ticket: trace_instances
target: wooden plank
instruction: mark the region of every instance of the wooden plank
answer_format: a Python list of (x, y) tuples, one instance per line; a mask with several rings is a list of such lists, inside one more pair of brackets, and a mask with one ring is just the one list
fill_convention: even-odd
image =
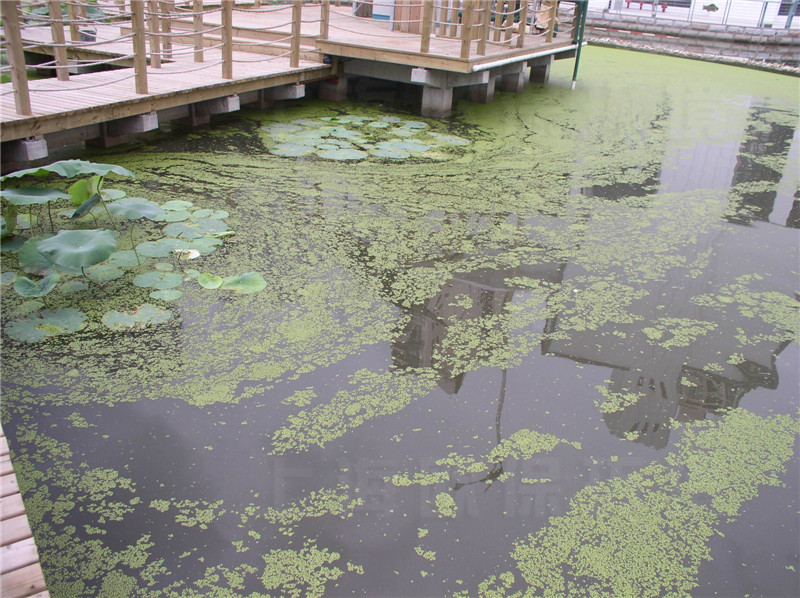
[(32, 537), (0, 548), (0, 575), (5, 575), (16, 570), (38, 562), (39, 558), (34, 539)]
[(36, 564), (27, 566), (2, 576), (2, 580), (3, 598), (27, 598), (46, 590), (43, 576), (39, 564)]
[(0, 546), (5, 546), (33, 537), (26, 517), (24, 514), (3, 521), (0, 528), (2, 531), (2, 538), (0, 538)]
[(22, 499), (21, 494), (15, 493), (0, 499), (0, 521), (2, 521), (16, 517), (25, 513), (25, 509)]
[(19, 492), (16, 476), (13, 473), (1, 476), (0, 479), (0, 497), (5, 497)]
[(11, 464), (10, 457), (9, 455), (5, 455), (0, 458), (0, 476), (8, 474), (13, 472), (13, 468)]

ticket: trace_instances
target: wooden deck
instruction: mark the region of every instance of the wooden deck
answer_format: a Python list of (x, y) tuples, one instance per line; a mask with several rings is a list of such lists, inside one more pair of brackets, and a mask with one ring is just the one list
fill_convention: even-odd
[(4, 598), (44, 598), (48, 597), (36, 547), (28, 522), (24, 507), (10, 459), (8, 443), (0, 427), (0, 595)]
[[(240, 94), (247, 94), (248, 101), (263, 90), (328, 79), (339, 74), (337, 60), (358, 60), (455, 74), (470, 86), (475, 79), (463, 79), (464, 75), (553, 55), (558, 58), (574, 56), (578, 10), (576, 0), (571, 13), (550, 0), (496, 3), (485, 0), (418, 0), (418, 13), (393, 22), (355, 16), (352, 7), (300, 2), (255, 7), (226, 0), (192, 14), (192, 2), (158, 2), (158, 6), (173, 6), (169, 13), (141, 13), (138, 21), (134, 9), (151, 5), (100, 0), (99, 5), (118, 12), (116, 17), (89, 23), (97, 39), (87, 43), (77, 39), (77, 21), (50, 23), (26, 20), (28, 14), (20, 7), (18, 26), (5, 17), (3, 35), (7, 38), (13, 83), (0, 84), (0, 120), (3, 142), (41, 137), (142, 115), (186, 107), (229, 97), (238, 108)], [(25, 82), (22, 50), (15, 57), (13, 39), (29, 53), (50, 54), (60, 66), (62, 76)], [(86, 60), (119, 68), (91, 72)], [(29, 114), (19, 88), (28, 85)], [(84, 0), (66, 2), (76, 12)], [(74, 74), (63, 80), (68, 67)]]

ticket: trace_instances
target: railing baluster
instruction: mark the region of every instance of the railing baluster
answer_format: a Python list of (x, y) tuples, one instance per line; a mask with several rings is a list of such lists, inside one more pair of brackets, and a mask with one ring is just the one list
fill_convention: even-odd
[(7, 44), (7, 54), (11, 72), (12, 86), (14, 94), (16, 112), (21, 115), (32, 115), (29, 90), (27, 85), (26, 68), (19, 22), (19, 0), (14, 0), (7, 3), (3, 11), (3, 26)]
[(558, 0), (551, 0), (552, 4), (550, 11), (548, 26), (546, 36), (546, 42), (551, 43), (553, 38), (555, 29), (558, 6)]
[(158, 35), (159, 31), (158, 4), (158, 0), (149, 0), (148, 4), (150, 15), (149, 22), (150, 36), (150, 65), (154, 68), (160, 68), (161, 66), (160, 39)]
[(222, 0), (222, 53), (223, 57), (222, 76), (225, 79), (233, 79), (233, 34), (232, 30), (233, 26), (233, 0)]
[(135, 85), (137, 94), (148, 94), (147, 72), (146, 35), (144, 16), (144, 3), (135, 1), (131, 1), (134, 57)]
[(59, 0), (50, 0), (48, 5), (49, 7), (49, 15), (54, 46), (54, 53), (56, 65), (56, 71), (58, 80), (64, 81), (69, 80), (67, 53), (65, 45), (65, 39), (61, 6)]
[(194, 43), (194, 62), (203, 62), (203, 15), (199, 13), (203, 12), (203, 0), (193, 0), (193, 25), (195, 33), (193, 37)]
[(294, 68), (299, 67), (300, 51), (300, 44), (302, 9), (303, 0), (294, 0), (292, 10), (292, 20), (290, 66)]
[(67, 15), (69, 23), (70, 34), (70, 38), (72, 42), (80, 41), (80, 34), (77, 22), (76, 16), (75, 5), (71, 2), (67, 2)]
[(420, 52), (424, 54), (429, 52), (430, 46), (430, 41), (432, 25), (433, 9), (433, 0), (424, 0), (422, 21), (421, 38)]
[(488, 38), (491, 13), (491, 0), (483, 0), (481, 3), (482, 11), (480, 31), (480, 35), (477, 47), (477, 53), (482, 56), (486, 54), (486, 45)]
[(468, 59), (470, 55), (474, 9), (474, 2), (467, 2), (462, 13), (462, 30), (461, 59)]
[(524, 47), (524, 44), (527, 31), (528, 2), (528, 0), (523, 0), (520, 14), (519, 27), (519, 36), (517, 40), (517, 47), (521, 48)]
[[(167, 34), (171, 34), (171, 13), (174, 9), (174, 2), (167, 0), (160, 0), (160, 9), (163, 15), (161, 19), (161, 32)], [(172, 59), (172, 49), (171, 36), (166, 34), (163, 38), (162, 46), (164, 59)]]
[(330, 0), (322, 0), (321, 7), (320, 39), (326, 40), (329, 36), (330, 14)]

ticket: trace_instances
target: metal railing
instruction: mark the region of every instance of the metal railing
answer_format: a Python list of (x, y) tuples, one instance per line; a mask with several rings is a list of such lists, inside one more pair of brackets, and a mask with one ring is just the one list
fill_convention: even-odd
[(667, 20), (747, 27), (781, 29), (800, 29), (800, 2), (795, 0), (607, 0), (589, 0), (589, 12), (607, 12), (623, 16), (640, 17), (647, 17), (657, 20)]

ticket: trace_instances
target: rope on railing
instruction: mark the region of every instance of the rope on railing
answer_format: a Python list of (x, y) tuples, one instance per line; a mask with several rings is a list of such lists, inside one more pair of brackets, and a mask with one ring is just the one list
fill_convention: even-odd
[[(168, 32), (149, 32), (148, 36), (152, 35), (159, 37), (192, 37), (198, 34), (196, 31), (187, 31), (183, 33), (179, 33), (172, 31)], [(211, 27), (202, 31), (202, 33), (206, 33), (218, 31), (224, 28), (221, 25), (216, 27)]]
[(148, 75), (158, 75), (162, 74), (169, 75), (182, 74), (195, 72), (223, 64), (223, 59), (215, 62), (204, 62), (202, 67), (191, 69), (178, 70), (173, 68), (163, 69), (148, 70)]
[(112, 81), (105, 80), (99, 83), (91, 85), (87, 85), (79, 87), (75, 87), (71, 86), (67, 88), (49, 89), (43, 87), (39, 87), (34, 91), (37, 93), (60, 92), (64, 92), (79, 91), (87, 89), (91, 89), (121, 82), (135, 77), (135, 73), (133, 73)]
[(276, 55), (271, 55), (265, 58), (254, 59), (250, 60), (233, 58), (233, 62), (240, 63), (248, 63), (263, 62), (275, 60), (280, 58), (284, 58), (289, 56), (293, 53), (291, 51)]

